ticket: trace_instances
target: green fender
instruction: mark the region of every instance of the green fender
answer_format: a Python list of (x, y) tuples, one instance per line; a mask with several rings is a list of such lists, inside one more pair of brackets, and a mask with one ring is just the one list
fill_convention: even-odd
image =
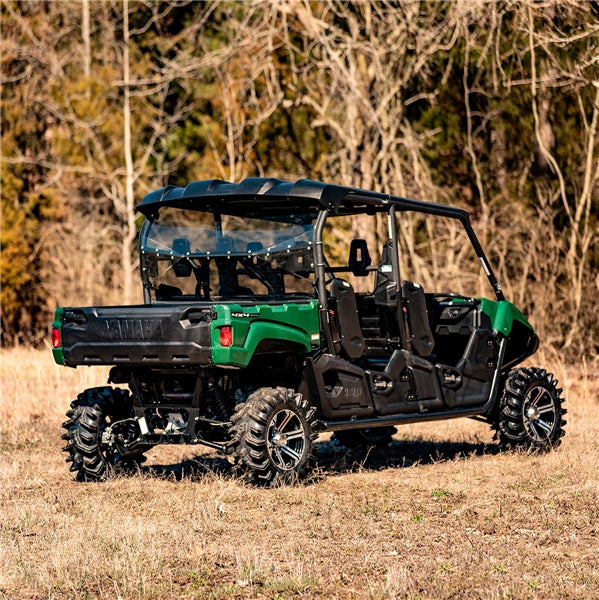
[[(217, 316), (211, 324), (212, 363), (222, 366), (247, 367), (260, 342), (267, 340), (275, 340), (292, 343), (304, 349), (307, 354), (320, 346), (318, 311), (318, 304), (315, 299), (305, 303), (287, 303), (272, 305), (243, 306), (236, 304), (214, 305), (213, 309)], [(230, 346), (223, 346), (220, 339), (222, 327), (231, 326), (232, 342)]]
[(532, 326), (520, 311), (511, 303), (507, 301), (493, 301), (483, 298), (479, 298), (481, 311), (489, 317), (491, 321), (493, 329), (507, 337), (511, 332), (514, 321), (519, 321), (530, 329), (534, 331)]

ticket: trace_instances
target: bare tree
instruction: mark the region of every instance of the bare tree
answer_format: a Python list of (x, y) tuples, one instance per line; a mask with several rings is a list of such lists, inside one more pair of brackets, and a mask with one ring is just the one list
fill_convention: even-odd
[[(558, 323), (540, 317), (543, 328), (572, 351), (598, 343), (592, 301), (599, 281), (594, 270), (599, 249), (596, 230), (599, 192), (599, 22), (592, 4), (558, 0), (492, 3), (454, 2), (343, 2), (338, 0), (235, 3), (189, 3), (185, 0), (98, 3), (81, 0), (77, 11), (68, 3), (16, 3), (2, 0), (3, 101), (2, 167), (15, 190), (14, 223), (23, 223), (32, 197), (44, 210), (27, 246), (31, 265), (41, 265), (38, 285), (50, 303), (135, 301), (135, 201), (150, 189), (195, 178), (218, 177), (237, 181), (249, 175), (307, 176), (424, 199), (446, 201), (472, 209), (481, 236), (506, 283), (508, 295), (535, 316), (542, 303), (564, 308)], [(402, 270), (429, 288), (465, 281), (470, 293), (483, 293), (481, 280), (470, 280), (458, 264), (468, 261), (459, 229), (403, 216), (400, 225)], [(379, 219), (375, 227), (357, 220), (339, 225), (334, 237), (366, 239), (375, 262), (386, 237), (386, 222)], [(51, 272), (61, 272), (60, 285), (52, 284)], [(335, 256), (348, 255), (342, 241)]]
[[(338, 183), (357, 187), (388, 190), (394, 193), (436, 199), (440, 192), (432, 180), (430, 168), (422, 151), (439, 131), (417, 132), (407, 117), (407, 107), (414, 103), (429, 102), (435, 98), (435, 88), (429, 77), (429, 61), (441, 50), (451, 48), (457, 38), (459, 18), (462, 10), (458, 5), (445, 7), (435, 3), (403, 3), (398, 6), (390, 2), (364, 3), (344, 3), (331, 0), (317, 4), (299, 1), (282, 4), (279, 13), (288, 54), (294, 57), (291, 86), (294, 92), (296, 105), (308, 105), (314, 113), (313, 128), (326, 128), (331, 141), (330, 148), (322, 159), (321, 170)], [(358, 220), (354, 223), (352, 235), (366, 240), (375, 261), (379, 261), (381, 242), (386, 239), (386, 223), (380, 219), (376, 232)], [(418, 225), (410, 221), (402, 231), (406, 252), (414, 257), (412, 228)], [(419, 80), (418, 92), (414, 92), (414, 80)]]
[[(161, 184), (180, 159), (165, 161), (162, 140), (174, 124), (180, 122), (189, 110), (184, 93), (174, 97), (175, 75), (167, 73), (166, 60), (154, 65), (146, 60), (135, 60), (135, 69), (131, 69), (131, 55), (137, 38), (181, 3), (175, 1), (159, 5), (149, 4), (146, 22), (135, 30), (130, 30), (129, 19), (131, 8), (126, 0), (119, 4), (88, 3), (82, 0), (81, 19), (78, 23), (68, 5), (59, 3), (47, 7), (49, 21), (62, 20), (67, 26), (44, 39), (32, 30), (27, 15), (18, 14), (19, 5), (5, 4), (20, 37), (28, 42), (20, 51), (39, 64), (39, 71), (28, 73), (28, 78), (37, 79), (28, 100), (47, 116), (49, 137), (58, 151), (51, 155), (28, 156), (26, 149), (15, 148), (12, 156), (5, 159), (17, 163), (35, 162), (47, 170), (47, 183), (64, 188), (67, 205), (78, 217), (74, 223), (63, 223), (70, 235), (79, 238), (78, 249), (85, 248), (90, 237), (95, 241), (87, 260), (86, 279), (95, 292), (88, 301), (107, 300), (98, 296), (102, 283), (117, 284), (122, 291), (120, 299), (130, 303), (137, 295), (133, 288), (136, 261), (134, 243), (137, 232), (135, 210), (136, 197)], [(107, 265), (100, 249), (107, 242), (110, 257), (117, 248), (120, 255), (118, 265)], [(81, 32), (78, 51), (73, 29)], [(76, 260), (76, 253), (66, 252), (67, 260)], [(77, 64), (75, 56), (83, 56), (82, 63)], [(95, 209), (100, 209), (107, 221)], [(137, 49), (134, 57), (141, 58)], [(89, 228), (88, 218), (94, 221)]]
[[(560, 16), (567, 24), (575, 12), (589, 12), (591, 7), (572, 4), (566, 14), (559, 14), (561, 7), (554, 3), (541, 12), (539, 7), (529, 2), (526, 7), (526, 18), (531, 68), (530, 86), (531, 92), (531, 108), (534, 116), (535, 134), (540, 154), (557, 180), (557, 186), (549, 192), (560, 199), (567, 219), (566, 271), (568, 279), (567, 295), (568, 309), (572, 320), (564, 341), (564, 347), (568, 348), (580, 336), (585, 320), (582, 314), (587, 281), (585, 277), (591, 245), (597, 243), (597, 233), (592, 221), (593, 192), (597, 193), (599, 178), (599, 67), (596, 50), (599, 39), (599, 24), (585, 27), (573, 35), (560, 29)], [(552, 149), (555, 139), (547, 114), (552, 89), (567, 90), (570, 97), (575, 98), (584, 127), (580, 134), (580, 146), (583, 163), (580, 175), (582, 186), (574, 181), (568, 181), (564, 169)], [(574, 64), (569, 64), (558, 57), (558, 50), (576, 47), (578, 56)], [(552, 18), (552, 27), (538, 28), (537, 22)]]

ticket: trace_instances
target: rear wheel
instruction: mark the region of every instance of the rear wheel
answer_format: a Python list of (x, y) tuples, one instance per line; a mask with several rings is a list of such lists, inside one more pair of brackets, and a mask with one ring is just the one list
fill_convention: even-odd
[(232, 417), (232, 445), (235, 458), (239, 466), (248, 470), (257, 483), (270, 484), (277, 482), (291, 483), (298, 480), (306, 474), (311, 465), (314, 442), (317, 435), (313, 430), (315, 412), (302, 395), (290, 389), (279, 387), (259, 389), (250, 395), (245, 403), (240, 406)]
[(561, 395), (562, 390), (557, 387), (558, 382), (550, 373), (538, 368), (524, 368), (511, 371), (507, 378), (503, 395), (500, 402), (497, 426), (501, 445), (512, 447), (519, 447), (542, 450), (558, 446), (561, 442), (566, 422), (563, 418), (567, 411), (563, 408), (564, 400)]
[[(86, 390), (78, 395), (77, 399), (71, 403), (71, 407), (67, 414), (68, 420), (63, 423), (66, 433), (61, 437), (67, 442), (63, 450), (69, 454), (65, 461), (72, 463), (69, 471), (76, 473), (76, 478), (81, 481), (102, 480), (110, 471), (129, 468), (138, 464), (144, 460), (142, 453), (147, 447), (138, 447), (134, 452), (124, 453), (118, 449), (113, 436), (104, 434), (116, 421), (122, 421), (132, 416), (132, 402), (128, 391), (110, 387), (100, 387)], [(117, 435), (124, 440), (127, 427), (121, 427), (122, 431)], [(129, 431), (127, 437), (132, 436)]]

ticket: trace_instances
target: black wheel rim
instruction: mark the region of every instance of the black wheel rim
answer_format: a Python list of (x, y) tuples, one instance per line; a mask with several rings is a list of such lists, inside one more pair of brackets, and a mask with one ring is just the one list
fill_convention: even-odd
[(550, 439), (555, 429), (557, 415), (555, 402), (550, 390), (543, 386), (538, 385), (531, 387), (527, 392), (523, 404), (523, 419), (525, 430), (532, 440), (536, 442), (544, 442)]
[(268, 425), (266, 435), (268, 455), (276, 468), (281, 471), (289, 471), (295, 469), (302, 462), (306, 445), (305, 427), (299, 416), (293, 411), (289, 409), (281, 409), (274, 414)]

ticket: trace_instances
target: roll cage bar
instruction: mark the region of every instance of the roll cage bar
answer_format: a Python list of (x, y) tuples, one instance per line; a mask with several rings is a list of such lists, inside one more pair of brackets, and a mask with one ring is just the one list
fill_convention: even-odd
[(330, 214), (343, 215), (384, 212), (388, 213), (390, 221), (390, 237), (394, 249), (393, 272), (395, 281), (399, 287), (399, 267), (397, 257), (397, 233), (395, 216), (397, 212), (415, 212), (460, 220), (498, 300), (505, 300), (504, 294), (471, 224), (469, 213), (465, 210), (437, 203), (428, 202), (306, 179), (300, 179), (296, 183), (272, 178), (248, 178), (238, 184), (219, 180), (205, 180), (193, 182), (184, 187), (168, 186), (150, 193), (143, 198), (137, 209), (149, 220), (155, 219), (162, 205), (184, 209), (205, 211), (244, 216), (281, 216), (292, 214), (312, 212), (316, 217), (314, 247), (314, 258), (317, 293), (321, 307), (326, 307), (325, 271), (326, 267), (322, 244), (322, 232), (327, 218)]

